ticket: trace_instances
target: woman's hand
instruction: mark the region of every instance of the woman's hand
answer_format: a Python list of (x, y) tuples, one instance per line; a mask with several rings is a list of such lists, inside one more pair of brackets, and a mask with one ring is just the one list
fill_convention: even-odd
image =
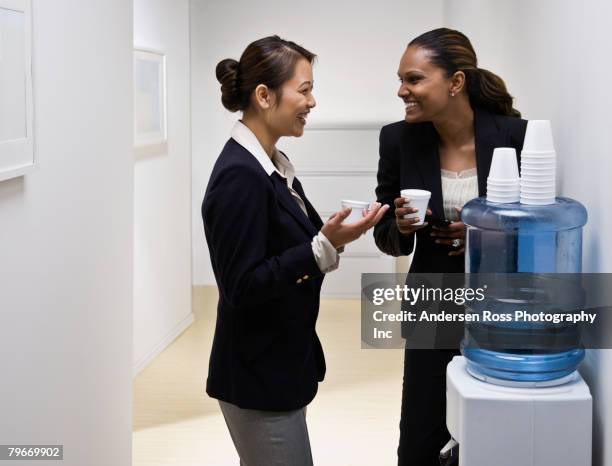
[[(465, 234), (466, 230), (464, 222), (459, 221), (450, 223), (447, 227), (439, 226), (432, 226), (432, 231), (431, 236), (436, 238), (435, 243), (450, 246), (455, 248), (455, 250), (448, 253), (449, 256), (456, 256), (464, 254), (465, 250)], [(456, 209), (460, 215), (462, 208), (456, 208)]]
[(370, 207), (364, 215), (362, 219), (350, 224), (341, 224), (351, 214), (351, 208), (346, 208), (334, 213), (322, 227), (321, 231), (336, 249), (337, 249), (357, 239), (368, 230), (378, 223), (390, 206), (384, 204), (381, 208), (381, 203), (375, 202)]
[[(399, 232), (403, 235), (409, 235), (422, 228), (428, 225), (427, 221), (419, 225), (413, 225), (421, 220), (418, 218), (402, 218), (407, 214), (418, 212), (418, 209), (410, 207), (403, 208), (403, 205), (411, 201), (407, 198), (399, 197), (394, 200), (396, 221)], [(427, 215), (431, 215), (432, 213), (430, 209), (426, 210)]]

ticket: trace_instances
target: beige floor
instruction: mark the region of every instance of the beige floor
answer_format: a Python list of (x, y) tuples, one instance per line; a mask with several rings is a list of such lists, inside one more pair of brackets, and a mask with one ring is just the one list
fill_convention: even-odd
[[(402, 377), (402, 350), (360, 350), (360, 306), (357, 300), (323, 300), (317, 328), (326, 353), (328, 369), (326, 379), (320, 386), (318, 395), (308, 408), (308, 422), (315, 466), (391, 466), (395, 464)], [(204, 390), (217, 298), (216, 289), (209, 287), (194, 288), (194, 312), (197, 320), (144, 370), (134, 380), (133, 466), (238, 466), (238, 460), (216, 401), (207, 397)]]

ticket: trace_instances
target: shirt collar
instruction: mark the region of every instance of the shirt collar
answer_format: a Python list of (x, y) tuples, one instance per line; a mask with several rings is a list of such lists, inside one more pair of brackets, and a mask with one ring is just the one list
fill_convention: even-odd
[(270, 176), (275, 172), (282, 177), (287, 179), (287, 185), (292, 186), (294, 175), (294, 168), (290, 161), (282, 154), (276, 148), (273, 156), (273, 160), (268, 156), (255, 135), (245, 124), (238, 120), (232, 129), (231, 136), (234, 140), (252, 154), (260, 164), (267, 174)]
[(254, 156), (269, 176), (278, 171), (270, 158), (262, 147), (254, 133), (245, 125), (239, 120), (238, 120), (232, 129), (231, 133), (231, 137)]
[(255, 135), (245, 124), (238, 120), (232, 129), (231, 136), (234, 140), (252, 154), (260, 164), (269, 177), (275, 172), (279, 174), (282, 178), (286, 179), (289, 187), (292, 186), (295, 175), (295, 171), (291, 162), (276, 148), (272, 159), (268, 156)]

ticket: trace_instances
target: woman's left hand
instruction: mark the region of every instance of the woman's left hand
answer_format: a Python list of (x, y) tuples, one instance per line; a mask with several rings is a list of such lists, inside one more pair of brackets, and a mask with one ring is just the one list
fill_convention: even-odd
[[(431, 236), (435, 238), (435, 243), (449, 246), (455, 248), (455, 250), (448, 253), (449, 256), (456, 256), (464, 254), (465, 250), (465, 233), (466, 229), (464, 223), (460, 221), (450, 223), (447, 227), (437, 226), (432, 226)], [(456, 209), (460, 215), (462, 208), (456, 208)]]

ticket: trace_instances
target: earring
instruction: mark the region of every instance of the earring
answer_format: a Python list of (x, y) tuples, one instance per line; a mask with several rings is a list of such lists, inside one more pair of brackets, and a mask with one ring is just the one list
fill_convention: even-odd
[(450, 92), (450, 96), (453, 97), (455, 96), (455, 93), (454, 92)]

